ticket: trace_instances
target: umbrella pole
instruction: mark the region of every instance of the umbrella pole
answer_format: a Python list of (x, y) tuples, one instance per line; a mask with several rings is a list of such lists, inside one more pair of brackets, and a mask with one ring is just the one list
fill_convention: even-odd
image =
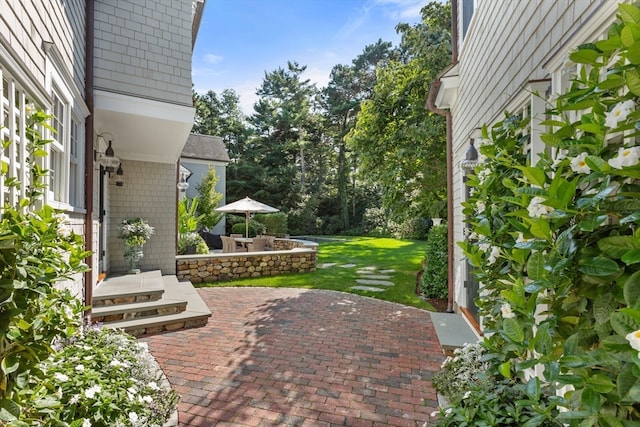
[(248, 229), (249, 217), (249, 213), (247, 210), (246, 214), (245, 229), (245, 238), (248, 238)]

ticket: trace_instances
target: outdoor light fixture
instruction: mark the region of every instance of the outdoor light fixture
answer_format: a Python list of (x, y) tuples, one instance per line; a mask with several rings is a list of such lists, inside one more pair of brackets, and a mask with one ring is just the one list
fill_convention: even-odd
[(115, 174), (114, 181), (115, 185), (121, 187), (123, 186), (125, 181), (124, 174), (122, 167), (122, 164), (120, 163), (116, 171), (116, 176)]
[(470, 145), (467, 151), (465, 156), (465, 160), (461, 161), (459, 165), (461, 169), (466, 173), (464, 174), (471, 172), (478, 164), (478, 153), (474, 146), (474, 139), (470, 139)]
[[(108, 139), (108, 146), (104, 153), (98, 153), (97, 160), (105, 169), (106, 172), (110, 174), (115, 171), (120, 164), (121, 163), (120, 159), (115, 156), (114, 151), (112, 147), (112, 139)], [(104, 140), (104, 136), (108, 135), (112, 138), (114, 137), (109, 133), (104, 133), (97, 136), (98, 141), (100, 139)]]
[(180, 179), (178, 183), (177, 182), (177, 187), (180, 191), (184, 191), (189, 187), (189, 183), (187, 183), (185, 178), (184, 174), (180, 174)]

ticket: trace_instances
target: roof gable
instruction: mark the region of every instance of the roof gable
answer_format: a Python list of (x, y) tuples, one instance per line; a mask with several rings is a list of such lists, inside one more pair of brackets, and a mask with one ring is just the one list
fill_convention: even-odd
[(230, 162), (230, 159), (226, 147), (222, 138), (215, 136), (196, 134), (190, 134), (182, 151), (181, 157), (186, 158), (226, 162)]

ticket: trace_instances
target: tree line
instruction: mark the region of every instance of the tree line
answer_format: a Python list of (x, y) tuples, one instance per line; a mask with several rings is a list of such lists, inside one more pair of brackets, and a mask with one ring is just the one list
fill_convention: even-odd
[(402, 37), (399, 46), (380, 40), (368, 46), (349, 64), (340, 64), (333, 67), (327, 87), (319, 88), (305, 77), (306, 66), (290, 60), (285, 66), (265, 73), (252, 114), (247, 116), (240, 111), (238, 94), (231, 88), (218, 93), (193, 94), (197, 113), (193, 132), (223, 137), (232, 162), (227, 167), (227, 201), (248, 196), (278, 208), (288, 214), (289, 231), (293, 234), (321, 233), (326, 234), (393, 234), (405, 237), (422, 237), (430, 218), (446, 216), (446, 127), (444, 118), (426, 110), (425, 103), (430, 85), (451, 61), (450, 5), (433, 1), (421, 10), (422, 20), (414, 25), (399, 23), (395, 29)]

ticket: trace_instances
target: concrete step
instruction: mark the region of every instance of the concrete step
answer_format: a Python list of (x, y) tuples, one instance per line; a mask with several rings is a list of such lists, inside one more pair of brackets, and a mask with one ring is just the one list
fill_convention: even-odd
[(131, 304), (149, 301), (156, 301), (162, 298), (164, 291), (164, 284), (163, 277), (160, 271), (151, 271), (138, 274), (134, 274), (109, 277), (105, 280), (94, 290), (93, 297), (93, 308), (111, 305)]
[(101, 306), (93, 308), (92, 313), (92, 319), (94, 322), (107, 323), (117, 321), (154, 316), (179, 313), (186, 310), (187, 301), (181, 300), (174, 300), (162, 297), (162, 299), (143, 302)]
[(451, 355), (455, 349), (464, 347), (465, 344), (472, 344), (479, 341), (480, 337), (465, 318), (461, 314), (433, 312), (430, 315), (440, 344), (445, 355)]
[[(94, 307), (92, 311), (93, 320), (103, 318), (105, 327), (124, 330), (134, 336), (139, 336), (203, 326), (208, 322), (211, 312), (190, 282), (179, 282), (175, 276), (163, 276), (158, 272), (147, 272), (136, 275), (131, 275), (113, 278), (107, 281), (115, 280), (119, 286), (110, 286), (119, 298), (115, 298), (104, 291), (99, 295), (101, 300), (112, 302), (108, 305)], [(161, 285), (160, 298), (155, 301), (131, 302), (112, 304), (117, 299), (122, 298), (128, 299), (133, 295), (146, 295), (150, 288), (157, 289), (158, 285), (158, 278)], [(138, 293), (141, 288), (146, 288), (142, 294)], [(144, 281), (152, 286), (143, 286)], [(149, 277), (138, 277), (148, 273)]]

